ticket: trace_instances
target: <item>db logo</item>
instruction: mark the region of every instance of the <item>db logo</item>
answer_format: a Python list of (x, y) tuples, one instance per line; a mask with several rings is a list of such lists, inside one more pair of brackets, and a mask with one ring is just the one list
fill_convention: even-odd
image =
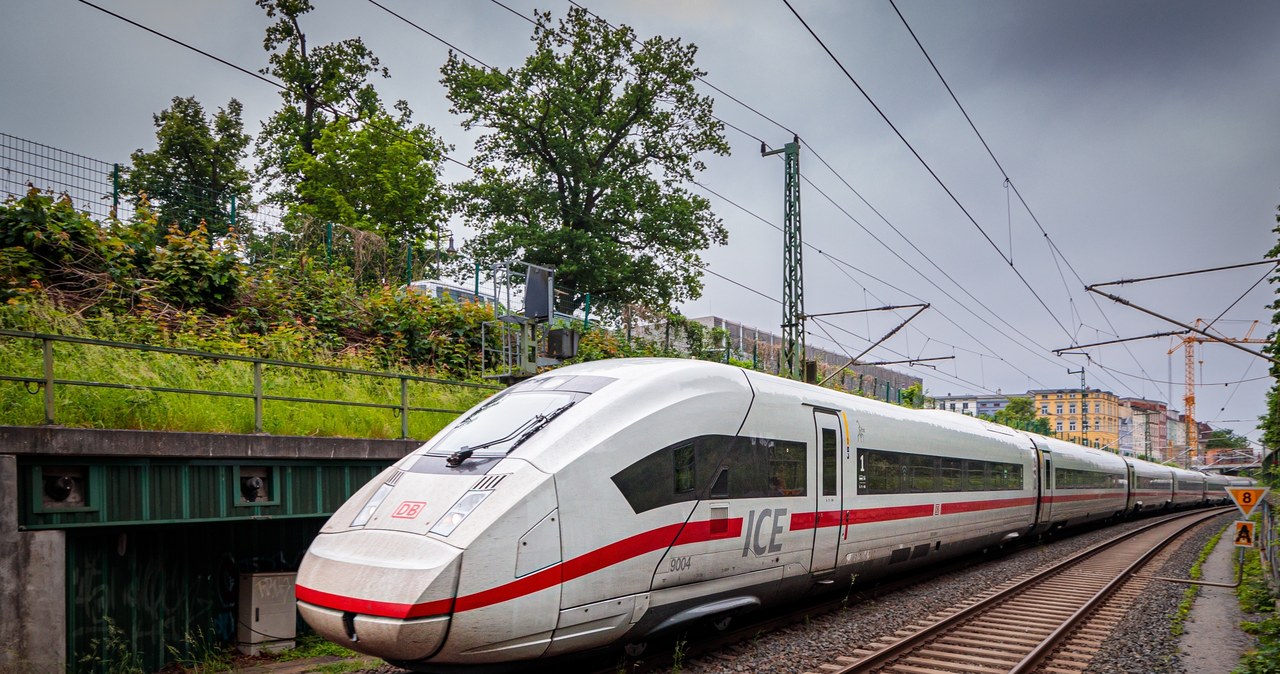
[(425, 502), (405, 501), (400, 503), (396, 510), (392, 516), (393, 518), (412, 519), (417, 517), (425, 506)]

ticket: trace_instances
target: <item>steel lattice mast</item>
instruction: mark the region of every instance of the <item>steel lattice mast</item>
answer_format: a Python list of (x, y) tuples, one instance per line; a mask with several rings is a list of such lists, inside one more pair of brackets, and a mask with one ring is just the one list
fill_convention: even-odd
[(789, 378), (804, 379), (804, 360), (807, 354), (805, 342), (804, 319), (801, 219), (800, 200), (799, 141), (797, 136), (780, 150), (768, 151), (762, 143), (762, 157), (782, 153), (784, 158), (783, 295), (782, 348), (779, 360), (780, 374)]

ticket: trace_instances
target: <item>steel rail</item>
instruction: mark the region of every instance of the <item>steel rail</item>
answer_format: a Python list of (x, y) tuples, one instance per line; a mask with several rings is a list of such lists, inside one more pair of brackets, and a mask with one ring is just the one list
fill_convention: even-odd
[(1133, 573), (1149, 562), (1153, 557), (1188, 530), (1221, 514), (1222, 509), (1215, 509), (1196, 518), (1188, 518), (1193, 520), (1171, 533), (1130, 564), (1088, 600), (1010, 670), (1008, 674), (1027, 674), (1040, 665), (1055, 649), (1059, 647), (1076, 628), (1085, 621), (1094, 610), (1113, 595), (1115, 591), (1130, 580)]
[[(932, 640), (942, 633), (967, 621), (1071, 567), (1134, 537), (1178, 519), (1204, 513), (1199, 511), (1160, 520), (1080, 551), (1025, 579), (955, 612), (927, 627), (848, 664), (844, 668), (830, 670), (841, 674), (869, 672), (885, 666)], [(1217, 507), (1210, 514), (1193, 522), (1188, 527), (1194, 526), (1211, 517), (1219, 515), (1226, 509)], [(1128, 579), (1131, 569), (1118, 576), (1122, 581)], [(1184, 529), (1173, 535), (1180, 534)]]

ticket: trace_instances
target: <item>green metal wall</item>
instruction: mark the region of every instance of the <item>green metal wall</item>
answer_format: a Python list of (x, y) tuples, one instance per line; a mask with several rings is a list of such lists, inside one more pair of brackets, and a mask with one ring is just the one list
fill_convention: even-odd
[[(66, 651), (69, 670), (80, 672), (126, 672), (124, 653), (137, 654), (145, 671), (157, 671), (173, 658), (170, 648), (186, 651), (188, 638), (207, 645), (235, 643), (239, 573), (294, 570), (324, 521), (353, 493), (389, 465), (390, 461), (286, 461), (72, 458), (19, 457), (19, 525), (24, 530), (66, 530)], [(69, 472), (76, 475), (82, 500), (55, 502), (48, 497), (44, 478)], [(244, 475), (266, 475), (268, 486), (263, 497), (248, 501), (240, 486)]]
[[(138, 656), (146, 671), (158, 671), (172, 658), (169, 647), (185, 650), (188, 635), (207, 644), (234, 644), (236, 634), (239, 573), (258, 571), (294, 571), (325, 518), (302, 519), (161, 526), (71, 530), (67, 532), (67, 658), (77, 672), (120, 672), (124, 664), (116, 653), (123, 649)], [(120, 631), (115, 639), (108, 637), (108, 620)]]
[[(132, 524), (152, 525), (183, 522), (245, 520), (268, 518), (312, 517), (331, 514), (357, 489), (377, 475), (390, 462), (366, 461), (305, 461), (283, 462), (243, 461), (188, 461), (169, 459), (111, 460), (38, 459), (25, 457), (18, 462), (21, 476), (20, 525), (27, 530), (72, 528)], [(42, 502), (42, 477), (67, 465), (84, 471), (87, 493), (84, 507), (64, 508)], [(244, 501), (239, 488), (241, 472), (258, 468), (269, 474), (270, 498), (256, 503)]]

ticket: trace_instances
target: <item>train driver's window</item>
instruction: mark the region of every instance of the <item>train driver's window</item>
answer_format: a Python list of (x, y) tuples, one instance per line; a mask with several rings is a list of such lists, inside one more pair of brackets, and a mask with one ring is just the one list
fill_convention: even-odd
[(672, 452), (674, 493), (684, 493), (693, 491), (695, 483), (694, 466), (694, 449), (692, 443), (674, 448)]
[(710, 490), (709, 494), (710, 498), (729, 498), (729, 468), (723, 465), (720, 469)]

